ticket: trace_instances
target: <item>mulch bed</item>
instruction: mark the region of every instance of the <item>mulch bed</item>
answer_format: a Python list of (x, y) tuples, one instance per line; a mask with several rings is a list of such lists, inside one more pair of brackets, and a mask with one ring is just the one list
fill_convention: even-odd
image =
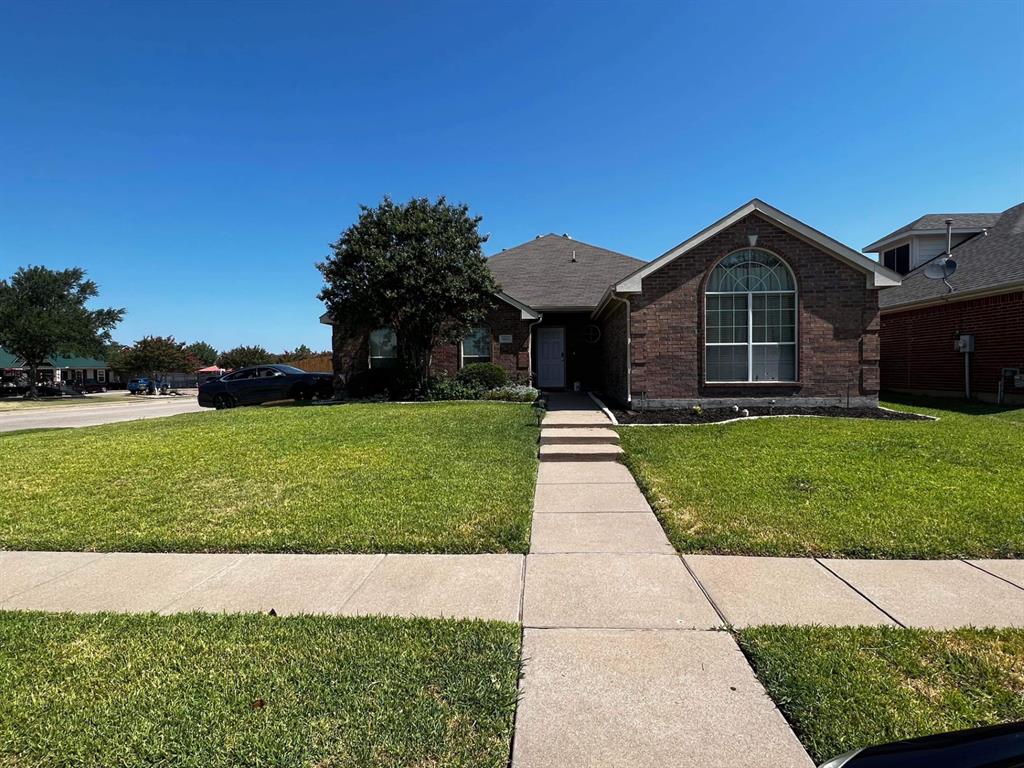
[[(612, 411), (620, 424), (691, 424), (712, 423), (736, 419), (744, 416), (742, 407), (737, 411), (727, 408), (707, 408), (698, 413), (690, 409), (668, 409), (650, 410), (641, 412), (613, 409)], [(928, 417), (919, 414), (866, 407), (848, 408), (835, 406), (813, 407), (793, 407), (775, 406), (773, 407), (748, 407), (749, 416), (776, 416), (789, 415), (856, 418), (883, 420), (928, 420)]]

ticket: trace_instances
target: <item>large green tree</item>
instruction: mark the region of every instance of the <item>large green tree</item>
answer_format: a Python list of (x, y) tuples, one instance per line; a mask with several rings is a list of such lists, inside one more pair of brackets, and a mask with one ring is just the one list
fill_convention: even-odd
[(333, 253), (318, 266), (326, 284), (318, 295), (336, 321), (355, 327), (389, 327), (395, 330), (402, 381), (408, 391), (423, 386), (428, 374), (431, 350), (439, 343), (458, 339), (470, 328), (481, 323), (493, 302), (493, 293), (498, 289), (480, 248), (487, 238), (477, 230), (481, 218), (470, 215), (467, 205), (450, 205), (443, 196), (435, 201), (420, 197), (398, 205), (387, 197), (375, 208), (363, 206), (358, 220), (331, 246)]
[(214, 365), (218, 357), (218, 351), (211, 345), (203, 341), (197, 341), (187, 346), (186, 350), (198, 360), (204, 367)]
[(274, 362), (276, 357), (260, 346), (239, 346), (222, 353), (217, 360), (217, 365), (226, 369), (236, 369), (254, 365)]
[(92, 280), (86, 279), (84, 269), (53, 270), (40, 266), (21, 267), (9, 280), (0, 280), (0, 346), (23, 361), (30, 371), (30, 397), (35, 398), (38, 369), (53, 357), (59, 355), (102, 356), (106, 342), (110, 342), (110, 331), (123, 317), (124, 309), (90, 309), (86, 303), (98, 296), (98, 288)]
[(160, 373), (192, 371), (199, 367), (199, 360), (190, 353), (183, 343), (176, 341), (173, 337), (145, 336), (130, 347), (125, 348), (118, 354), (116, 366), (118, 370), (131, 374), (145, 374), (150, 380), (150, 392), (155, 391), (155, 381)]

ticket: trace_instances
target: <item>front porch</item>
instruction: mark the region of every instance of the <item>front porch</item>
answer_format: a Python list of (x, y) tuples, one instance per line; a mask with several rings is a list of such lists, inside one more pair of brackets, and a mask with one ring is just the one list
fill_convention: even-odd
[(604, 383), (600, 342), (602, 329), (592, 320), (590, 312), (545, 312), (541, 321), (533, 327), (531, 342), (533, 351), (531, 373), (537, 388), (547, 390), (577, 390), (584, 391), (601, 389)]

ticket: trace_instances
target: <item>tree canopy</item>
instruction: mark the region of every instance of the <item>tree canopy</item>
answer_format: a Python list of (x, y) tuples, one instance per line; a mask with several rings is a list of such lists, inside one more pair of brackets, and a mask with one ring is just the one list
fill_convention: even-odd
[(124, 309), (90, 309), (86, 304), (99, 295), (96, 283), (85, 278), (85, 271), (80, 268), (53, 270), (40, 266), (21, 267), (9, 280), (0, 280), (0, 345), (10, 353), (23, 360), (30, 370), (30, 395), (34, 396), (38, 368), (56, 355), (102, 356), (106, 342), (110, 342), (110, 331), (123, 317)]
[(199, 367), (199, 360), (190, 353), (182, 342), (175, 341), (174, 337), (147, 336), (122, 350), (117, 356), (116, 369), (131, 374), (145, 374), (153, 378), (159, 373), (193, 371)]
[(293, 362), (303, 360), (313, 356), (315, 353), (306, 345), (303, 344), (292, 350), (287, 350), (276, 356), (278, 362), (285, 363)]
[(275, 357), (264, 348), (260, 346), (239, 346), (221, 353), (217, 360), (217, 365), (226, 369), (235, 369), (249, 366), (275, 362)]
[(431, 350), (440, 342), (459, 339), (468, 329), (481, 323), (493, 302), (493, 293), (498, 289), (480, 248), (487, 238), (477, 230), (481, 218), (471, 216), (466, 204), (450, 205), (443, 196), (435, 200), (419, 197), (398, 205), (387, 197), (376, 208), (362, 206), (359, 218), (331, 247), (333, 252), (318, 266), (326, 284), (318, 295), (335, 321), (357, 328), (390, 327), (396, 333), (399, 363), (408, 389), (419, 387), (425, 382), (429, 368)]
[(186, 350), (204, 367), (214, 365), (218, 357), (218, 351), (211, 345), (203, 341), (197, 341), (187, 345)]

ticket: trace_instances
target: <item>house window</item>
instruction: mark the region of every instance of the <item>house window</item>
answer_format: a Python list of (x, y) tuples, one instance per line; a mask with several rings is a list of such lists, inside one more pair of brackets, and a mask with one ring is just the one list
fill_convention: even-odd
[(97, 369), (97, 381), (100, 383), (106, 383), (106, 371), (103, 369)]
[(461, 344), (462, 366), (491, 361), (491, 334), (488, 327), (478, 327), (468, 332), (463, 338)]
[(395, 332), (389, 328), (380, 328), (370, 332), (369, 343), (369, 365), (371, 369), (396, 367), (397, 362), (397, 341)]
[(796, 289), (794, 277), (786, 264), (771, 253), (755, 249), (746, 249), (731, 254), (721, 261), (710, 275), (706, 288), (705, 359), (706, 381), (727, 383), (742, 382), (790, 382), (796, 380)]
[(910, 245), (906, 244), (895, 248), (887, 250), (883, 252), (883, 266), (902, 274), (907, 274), (910, 270)]

